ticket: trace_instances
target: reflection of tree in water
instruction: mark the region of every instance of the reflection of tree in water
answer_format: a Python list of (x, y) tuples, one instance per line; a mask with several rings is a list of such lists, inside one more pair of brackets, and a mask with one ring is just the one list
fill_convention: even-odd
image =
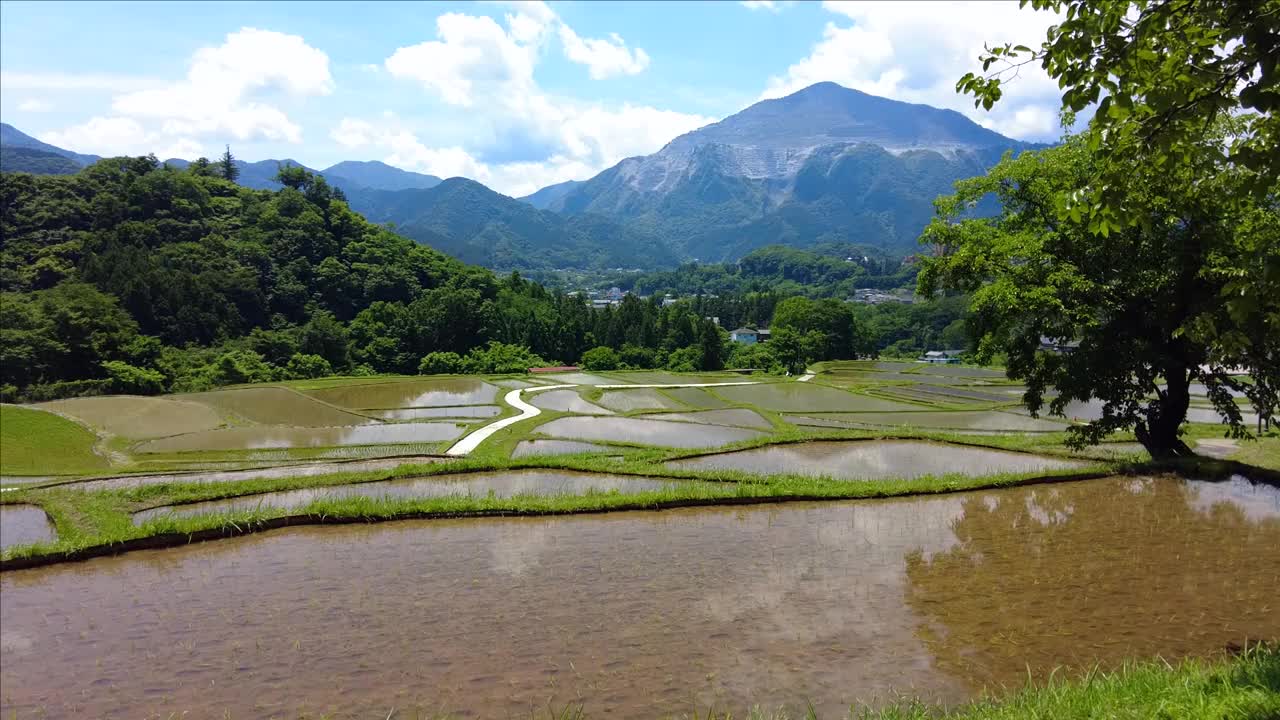
[(1198, 484), (1163, 479), (1142, 482), (1096, 481), (1001, 493), (996, 504), (986, 495), (966, 499), (963, 517), (954, 523), (959, 545), (928, 558), (916, 553), (907, 558), (907, 602), (925, 620), (917, 630), (942, 667), (978, 686), (1019, 685), (1031, 674), (1043, 680), (1054, 667), (1113, 666), (1125, 658), (1160, 656), (1169, 659), (1218, 651), (1230, 642), (1280, 638), (1280, 517), (1250, 518), (1237, 506), (1226, 502), (1197, 510)]

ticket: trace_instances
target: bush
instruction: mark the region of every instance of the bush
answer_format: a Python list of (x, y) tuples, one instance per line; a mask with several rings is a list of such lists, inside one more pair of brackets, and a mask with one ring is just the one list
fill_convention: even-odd
[(290, 379), (309, 379), (329, 376), (333, 372), (330, 364), (325, 358), (312, 354), (295, 353), (289, 359), (284, 371), (286, 377)]
[(524, 373), (531, 367), (546, 366), (547, 361), (535, 354), (526, 346), (490, 341), (485, 348), (473, 348), (462, 363), (465, 372), (478, 374)]
[(666, 366), (668, 370), (679, 372), (691, 372), (699, 370), (699, 365), (702, 359), (703, 352), (701, 346), (690, 346), (678, 349), (670, 353)]
[(103, 361), (101, 365), (108, 375), (113, 390), (121, 393), (147, 395), (161, 394), (165, 389), (165, 378), (158, 370), (140, 368), (121, 361)]
[(251, 351), (234, 350), (221, 354), (211, 367), (210, 378), (215, 386), (224, 385), (274, 381), (276, 373), (274, 368), (266, 363), (261, 355)]
[(733, 369), (753, 369), (772, 374), (782, 374), (785, 370), (771, 350), (768, 344), (735, 344), (728, 361), (727, 366)]
[(463, 358), (456, 353), (452, 352), (430, 352), (421, 359), (418, 368), (418, 374), (423, 375), (446, 374), (455, 374), (463, 371)]
[(624, 344), (619, 353), (622, 366), (629, 369), (649, 369), (659, 367), (665, 363), (659, 362), (653, 349), (631, 344)]
[(622, 362), (618, 353), (610, 347), (598, 346), (585, 352), (580, 361), (580, 366), (586, 370), (601, 371), (618, 370)]

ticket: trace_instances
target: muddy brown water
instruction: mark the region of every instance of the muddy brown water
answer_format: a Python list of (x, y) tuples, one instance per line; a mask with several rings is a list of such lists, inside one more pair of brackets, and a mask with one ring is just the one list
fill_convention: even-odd
[(464, 427), (450, 422), (406, 422), (402, 423), (383, 423), (345, 427), (236, 427), (205, 431), (148, 441), (137, 446), (137, 452), (156, 453), (196, 451), (307, 448), (388, 443), (422, 443), (455, 439), (463, 434)]
[(590, 716), (646, 718), (761, 706), (801, 713), (809, 700), (822, 716), (841, 717), (850, 703), (900, 691), (954, 704), (992, 687), (1046, 678), (1053, 668), (1111, 667), (1133, 657), (1208, 655), (1247, 639), (1280, 638), (1274, 591), (1280, 582), (1280, 503), (1275, 488), (1151, 478), (1109, 479), (912, 499), (747, 506), (565, 517), (403, 522), (287, 529), (214, 542), (1, 574), (0, 712), (24, 717), (40, 708), (51, 717), (131, 718), (191, 711), (194, 717), (385, 717), (390, 708), (456, 712), (471, 717), (533, 716), (580, 702)]
[(338, 499), (358, 497), (393, 500), (457, 495), (510, 497), (518, 495), (580, 495), (589, 492), (607, 492), (634, 493), (671, 488), (679, 482), (641, 477), (577, 472), (562, 470), (520, 470), (512, 471), (468, 473), (383, 481), (265, 493), (227, 499), (154, 508), (136, 513), (132, 516), (135, 524), (168, 515), (187, 517), (203, 514), (263, 509), (298, 509), (320, 499)]
[(854, 480), (905, 478), (953, 473), (972, 475), (1084, 468), (1088, 463), (1031, 454), (1010, 452), (967, 446), (908, 440), (820, 441), (774, 445), (726, 453), (708, 455), (667, 462), (668, 467), (687, 470), (736, 470), (764, 474), (788, 473)]
[(0, 549), (39, 542), (56, 540), (56, 533), (53, 526), (44, 510), (36, 505), (24, 504), (0, 504)]

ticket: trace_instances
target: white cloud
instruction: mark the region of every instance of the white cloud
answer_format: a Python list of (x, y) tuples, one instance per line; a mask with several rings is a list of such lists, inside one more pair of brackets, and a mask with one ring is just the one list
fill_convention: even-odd
[(328, 95), (333, 88), (327, 55), (305, 43), (301, 37), (251, 28), (246, 28), (228, 35), (222, 46), (199, 49), (193, 57), (185, 80), (160, 88), (139, 91), (116, 97), (112, 109), (124, 116), (162, 120), (166, 134), (228, 134), (238, 140), (260, 138), (297, 143), (301, 141), (301, 130), (279, 109), (248, 98), (254, 93), (272, 89), (293, 96)]
[(627, 104), (619, 106), (554, 97), (541, 90), (533, 75), (546, 43), (557, 37), (570, 61), (585, 65), (593, 79), (641, 72), (651, 61), (641, 48), (630, 49), (616, 33), (604, 40), (581, 38), (541, 2), (509, 3), (504, 26), (491, 18), (452, 13), (437, 17), (437, 39), (398, 49), (383, 64), (391, 75), (417, 84), (449, 105), (468, 108), (475, 125), (472, 144), (514, 137), (519, 144), (544, 148), (545, 155), (541, 159), (485, 163), (485, 147), (473, 145), (432, 147), (420, 142), (414, 130), (389, 117), (375, 122), (358, 118), (345, 118), (330, 132), (335, 141), (351, 147), (369, 147), (385, 153), (388, 163), (438, 175), (465, 175), (513, 196), (524, 195), (545, 185), (570, 179), (584, 179), (626, 157), (654, 152), (675, 136), (710, 122), (712, 118)]
[(541, 121), (521, 129), (545, 140), (555, 149), (544, 158), (534, 161), (487, 163), (465, 148), (457, 146), (433, 147), (426, 145), (398, 118), (385, 116), (374, 121), (345, 117), (330, 132), (330, 138), (349, 149), (366, 149), (380, 153), (382, 160), (390, 165), (444, 177), (462, 176), (481, 182), (498, 191), (516, 197), (526, 195), (548, 185), (572, 179), (586, 179), (626, 157), (654, 152), (676, 135), (713, 121), (708, 118), (640, 106), (625, 105), (620, 108), (606, 108), (598, 104), (578, 105), (565, 101), (557, 102), (538, 95), (530, 100), (529, 113), (540, 113)]
[(178, 157), (189, 159), (203, 154), (206, 148), (192, 137), (170, 137), (158, 132), (148, 130), (140, 123), (132, 118), (118, 117), (93, 117), (84, 123), (58, 131), (39, 133), (39, 139), (53, 145), (78, 152), (106, 155), (145, 155), (151, 153), (162, 159)]
[(0, 86), (7, 90), (96, 90), (112, 92), (123, 92), (153, 87), (161, 83), (158, 79), (145, 77), (96, 73), (80, 74), (58, 73), (35, 73), (0, 71)]
[(414, 80), (449, 104), (470, 108), (477, 92), (526, 91), (532, 84), (532, 77), (537, 51), (535, 46), (522, 44), (489, 17), (447, 13), (437, 18), (437, 33), (440, 39), (397, 49), (385, 62), (386, 69), (395, 77)]
[(1059, 19), (1055, 14), (1021, 9), (1016, 2), (829, 2), (823, 4), (827, 10), (843, 17), (852, 24), (830, 22), (808, 56), (790, 66), (784, 74), (770, 78), (762, 98), (780, 97), (820, 81), (829, 81), (877, 95), (958, 110), (974, 120), (1014, 137), (1041, 139), (1054, 136), (1060, 95), (1056, 84), (1038, 66), (1024, 65), (1017, 80), (1006, 86), (1003, 100), (990, 112), (975, 109), (971, 98), (955, 93), (955, 83), (966, 71), (982, 71), (978, 59), (985, 43), (997, 44), (1009, 41), (1034, 46), (1044, 39), (1046, 29)]
[[(265, 98), (272, 94), (295, 97), (326, 95), (334, 90), (327, 54), (306, 44), (302, 37), (247, 27), (227, 35), (223, 45), (198, 49), (192, 57), (184, 80), (145, 87), (134, 86), (112, 98), (112, 117), (96, 116), (83, 123), (42, 135), (46, 142), (84, 152), (103, 154), (142, 154), (153, 152), (160, 157), (193, 157), (206, 149), (201, 138), (298, 142), (302, 140), (301, 128)], [(84, 76), (40, 76), (41, 80), (65, 89), (84, 87)]]
[(751, 10), (764, 10), (770, 12), (777, 13), (793, 4), (790, 0), (740, 0), (741, 5)]
[(37, 98), (30, 98), (20, 102), (18, 106), (18, 111), (35, 113), (42, 112), (47, 112), (54, 109), (53, 104), (45, 100)]
[(562, 24), (559, 28), (559, 35), (566, 58), (576, 63), (588, 66), (591, 79), (603, 79), (619, 74), (635, 75), (647, 68), (651, 59), (643, 49), (637, 48), (633, 51), (628, 49), (624, 40), (616, 33), (611, 33), (609, 39), (582, 39), (569, 26)]

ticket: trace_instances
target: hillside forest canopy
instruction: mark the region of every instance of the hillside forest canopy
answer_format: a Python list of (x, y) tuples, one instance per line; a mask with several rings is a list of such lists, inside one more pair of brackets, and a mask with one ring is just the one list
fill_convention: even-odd
[[(4, 244), (0, 256), (0, 366), (6, 398), (33, 399), (105, 392), (149, 393), (198, 390), (219, 385), (343, 373), (512, 372), (543, 364), (579, 362), (594, 347), (610, 348), (619, 367), (705, 370), (736, 366), (784, 372), (817, 360), (875, 352), (881, 346), (912, 354), (943, 338), (960, 343), (960, 305), (952, 300), (912, 307), (855, 310), (839, 300), (791, 298), (769, 291), (703, 295), (671, 303), (629, 295), (617, 306), (593, 311), (582, 297), (462, 263), (362, 219), (324, 179), (297, 167), (282, 168), (280, 191), (244, 189), (225, 176), (225, 162), (196, 162), (181, 170), (165, 166), (152, 157), (104, 159), (74, 175), (44, 176), (9, 172), (0, 177)], [(773, 348), (737, 348), (727, 341), (726, 327), (772, 325), (776, 329)], [(790, 308), (808, 304), (778, 324), (774, 309), (785, 301)]]

